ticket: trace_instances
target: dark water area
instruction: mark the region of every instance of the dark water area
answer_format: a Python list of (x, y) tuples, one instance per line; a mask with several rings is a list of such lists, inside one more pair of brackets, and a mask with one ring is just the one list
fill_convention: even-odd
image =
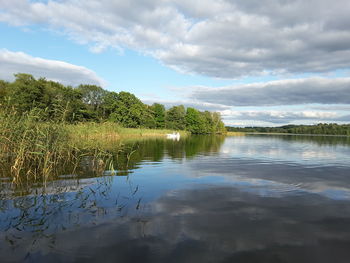
[(241, 137), (194, 136), (178, 141), (155, 139), (129, 143), (129, 151), (114, 161), (114, 170), (103, 171), (102, 175), (98, 176), (90, 171), (88, 158), (76, 174), (65, 174), (43, 185), (35, 183), (15, 189), (8, 178), (0, 176), (0, 262), (277, 262), (350, 262), (350, 139), (346, 137), (250, 135)]

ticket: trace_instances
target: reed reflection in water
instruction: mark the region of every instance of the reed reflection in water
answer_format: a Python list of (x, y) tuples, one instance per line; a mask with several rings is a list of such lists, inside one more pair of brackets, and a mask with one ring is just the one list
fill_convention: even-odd
[(84, 163), (76, 175), (64, 175), (44, 185), (29, 185), (21, 189), (14, 189), (5, 178), (1, 181), (0, 226), (0, 257), (2, 262), (101, 262), (162, 262), (346, 262), (350, 256), (348, 249), (350, 242), (350, 148), (348, 138), (324, 137), (276, 136), (217, 137), (205, 136), (194, 136), (178, 142), (163, 140), (153, 140), (133, 141), (128, 144), (129, 151), (119, 154), (113, 165), (115, 170), (104, 171), (99, 175), (89, 171), (89, 163)]

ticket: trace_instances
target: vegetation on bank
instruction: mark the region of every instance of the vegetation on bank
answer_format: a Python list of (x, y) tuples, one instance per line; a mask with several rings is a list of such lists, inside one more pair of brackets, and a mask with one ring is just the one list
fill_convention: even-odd
[(229, 136), (243, 136), (247, 133), (243, 132), (227, 132), (226, 135)]
[(150, 105), (145, 104), (133, 94), (126, 92), (111, 92), (95, 85), (81, 85), (75, 88), (42, 78), (36, 79), (32, 76), (28, 74), (15, 74), (16, 79), (12, 82), (0, 81), (0, 106), (2, 111), (5, 108), (11, 108), (14, 113), (19, 116), (32, 110), (37, 109), (41, 111), (41, 121), (57, 121), (69, 123), (92, 122), (102, 123), (107, 121), (115, 123), (123, 127), (130, 128), (166, 129), (173, 130), (185, 130), (196, 134), (221, 133), (225, 131), (225, 128), (219, 113), (206, 111), (202, 112), (196, 109), (190, 107), (186, 109), (183, 105), (174, 106), (166, 110), (164, 105), (157, 103)]
[(179, 130), (182, 136), (192, 133), (200, 134), (211, 133), (223, 133), (225, 129), (219, 113), (203, 112), (180, 105), (166, 110), (164, 105), (156, 103), (150, 106), (143, 103), (133, 94), (126, 92), (110, 92), (94, 85), (81, 85), (75, 88), (41, 78), (37, 79), (27, 74), (17, 74), (14, 82), (0, 81), (0, 177), (11, 178), (16, 185), (25, 183), (29, 180), (41, 180), (45, 183), (47, 179), (58, 175), (75, 173), (78, 166), (90, 167), (92, 172), (102, 174), (105, 169), (113, 170), (113, 160), (123, 155), (128, 161), (135, 150), (120, 143), (111, 145), (110, 141), (128, 138), (158, 136), (162, 136), (175, 130)]
[(238, 127), (226, 127), (228, 132), (243, 132), (272, 133), (295, 134), (304, 134), (327, 135), (339, 135), (350, 136), (350, 124), (346, 124), (342, 125), (334, 123), (326, 124), (328, 123), (321, 123), (316, 125), (288, 125), (277, 127), (246, 127), (242, 128)]
[[(102, 149), (107, 150), (116, 145), (115, 142), (118, 141), (121, 146), (125, 141), (129, 140), (147, 138), (158, 138), (156, 137), (165, 138), (166, 134), (172, 133), (172, 130), (162, 129), (136, 128), (125, 128), (115, 123), (109, 122), (100, 123), (90, 122), (85, 123), (71, 124), (63, 124), (64, 127), (68, 135), (69, 141), (79, 148), (86, 148), (86, 146), (93, 147), (93, 146), (98, 147)], [(183, 131), (179, 131), (181, 137), (185, 137), (189, 135), (189, 132)]]

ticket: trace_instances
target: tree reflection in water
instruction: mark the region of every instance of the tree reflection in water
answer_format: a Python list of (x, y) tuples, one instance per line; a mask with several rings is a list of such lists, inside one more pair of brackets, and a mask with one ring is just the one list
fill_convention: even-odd
[[(87, 157), (83, 159), (75, 174), (62, 175), (44, 183), (36, 181), (24, 181), (19, 185), (13, 185), (8, 177), (2, 176), (0, 183), (0, 237), (5, 242), (1, 242), (0, 255), (9, 255), (11, 251), (26, 251), (25, 257), (29, 258), (33, 252), (49, 249), (55, 249), (57, 233), (99, 225), (112, 220), (125, 220), (122, 218), (135, 217), (137, 222), (144, 228), (148, 221), (139, 215), (144, 214), (148, 207), (143, 204), (143, 197), (139, 192), (140, 185), (133, 185), (132, 180), (129, 176), (145, 162), (160, 162), (165, 158), (180, 160), (184, 158), (192, 158), (199, 153), (208, 154), (217, 152), (224, 141), (224, 137), (216, 136), (198, 136), (185, 139), (178, 142), (159, 139), (138, 141), (126, 143), (122, 151), (118, 150), (113, 161), (113, 170), (104, 171), (99, 165), (102, 161)], [(124, 176), (125, 180), (121, 189), (112, 189), (114, 177)]]
[(131, 141), (119, 152), (108, 170), (100, 169), (98, 160), (85, 158), (76, 174), (62, 175), (46, 183), (29, 182), (15, 188), (5, 176), (1, 179), (0, 228), (0, 256), (2, 261), (16, 262), (20, 261), (37, 262), (88, 262), (225, 262), (347, 262), (349, 258), (350, 233), (348, 229), (350, 221), (350, 148), (346, 141), (326, 138), (305, 138), (290, 136), (251, 136), (231, 138), (203, 136), (197, 136), (178, 141), (155, 140)]

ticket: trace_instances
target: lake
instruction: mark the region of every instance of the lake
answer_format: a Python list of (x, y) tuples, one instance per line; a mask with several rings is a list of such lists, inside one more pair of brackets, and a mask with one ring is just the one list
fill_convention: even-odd
[(234, 137), (212, 136), (193, 136), (177, 141), (156, 139), (128, 142), (129, 152), (114, 161), (114, 169), (103, 171), (102, 176), (97, 176), (91, 172), (89, 159), (82, 163), (76, 174), (65, 174), (45, 184), (35, 183), (16, 188), (12, 186), (9, 178), (0, 177), (0, 262), (209, 262), (350, 262), (350, 137), (248, 135)]

